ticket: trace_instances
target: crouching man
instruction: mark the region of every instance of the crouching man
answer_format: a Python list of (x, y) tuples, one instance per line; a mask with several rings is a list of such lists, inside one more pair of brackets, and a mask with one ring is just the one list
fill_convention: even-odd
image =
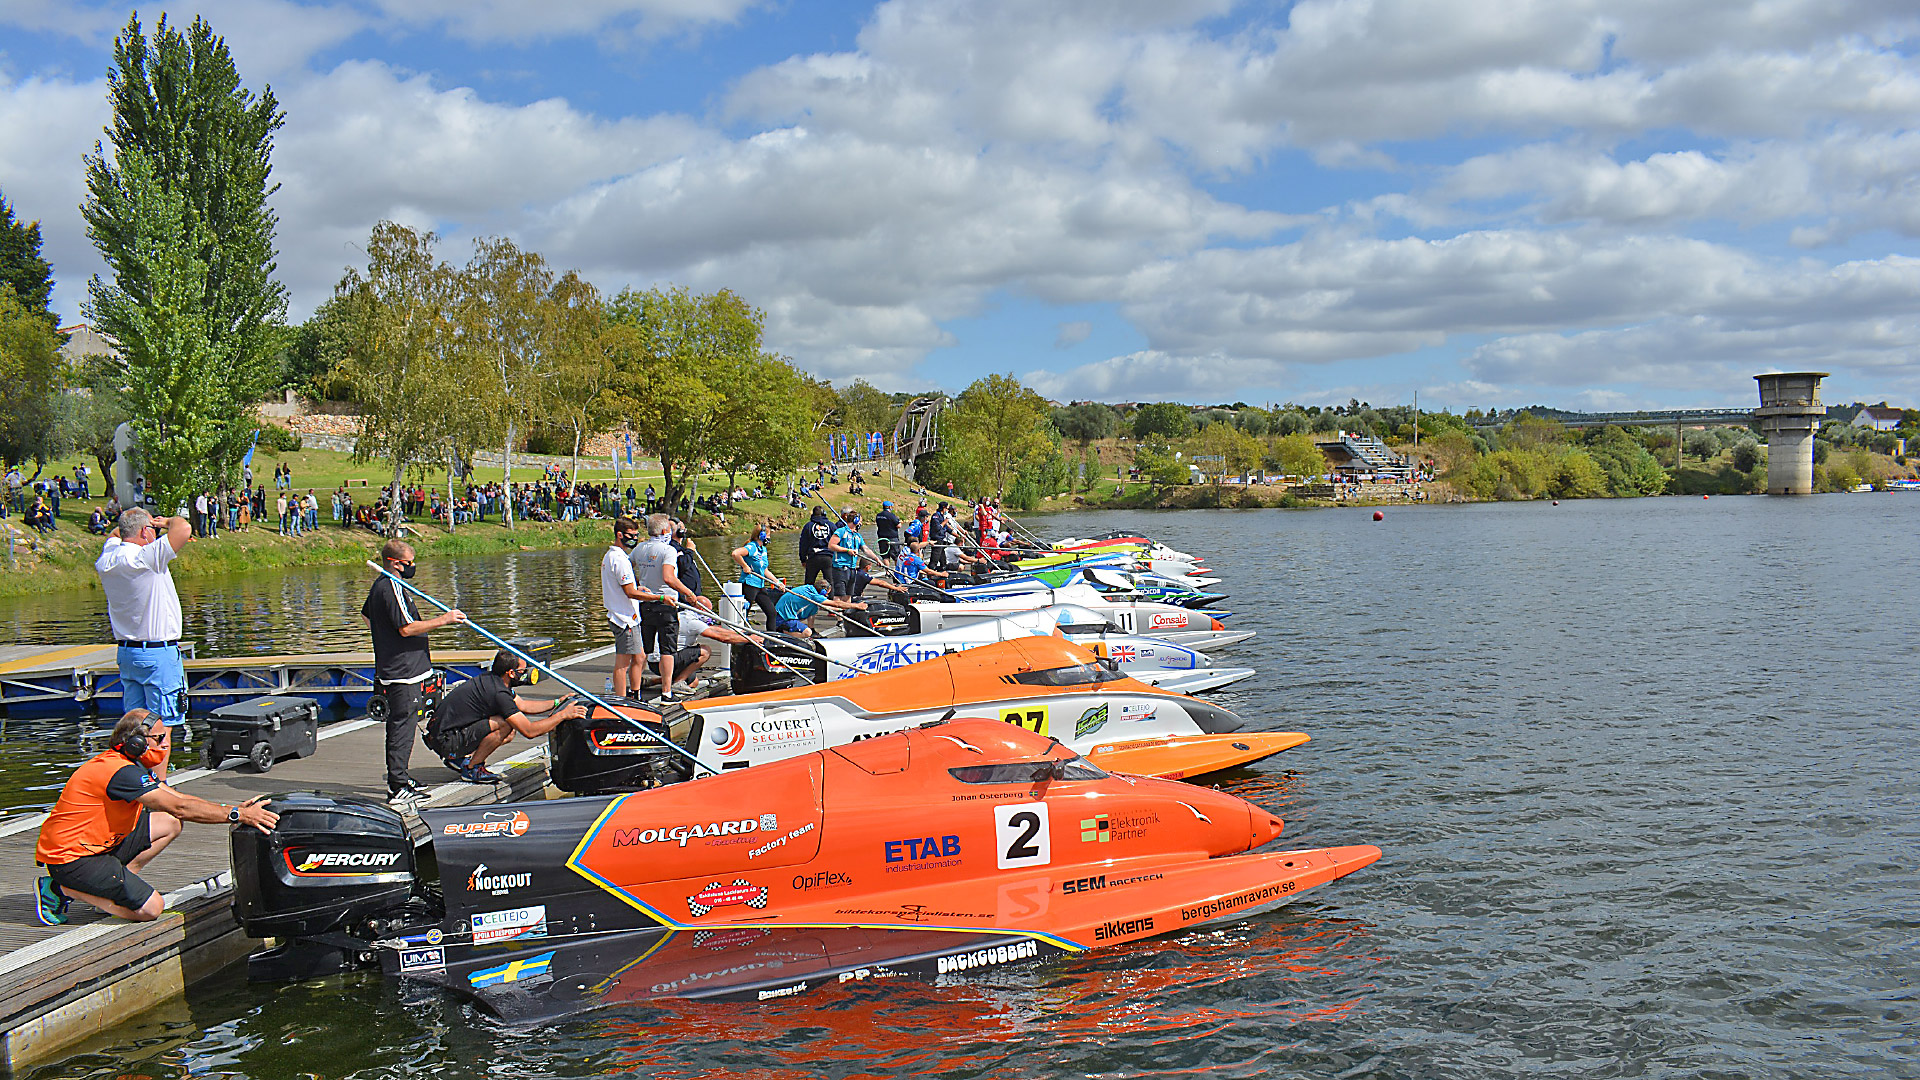
[[(711, 657), (711, 649), (703, 638), (732, 646), (761, 646), (765, 639), (758, 635), (744, 635), (714, 622), (704, 609), (683, 604), (678, 610), (677, 646), (671, 668), (661, 667), (674, 673), (676, 688), (690, 694), (698, 687), (696, 673)], [(673, 700), (673, 694), (662, 694), (666, 700)]]
[(116, 917), (141, 922), (154, 920), (162, 913), (162, 896), (137, 874), (182, 832), (182, 822), (244, 824), (266, 831), (276, 826), (279, 817), (265, 807), (266, 796), (234, 806), (220, 805), (180, 791), (157, 780), (152, 770), (164, 767), (168, 754), (168, 729), (162, 716), (136, 708), (126, 713), (111, 731), (108, 748), (79, 767), (66, 784), (40, 830), (35, 858), (49, 873), (37, 881), (36, 910), (42, 924), (57, 925), (67, 922), (68, 898), (75, 897)]
[(453, 687), (439, 703), (424, 739), (446, 765), (468, 783), (501, 783), (504, 777), (485, 768), (488, 757), (517, 734), (530, 740), (546, 734), (566, 720), (586, 715), (586, 710), (578, 704), (556, 709), (558, 701), (518, 698), (512, 690), (526, 680), (527, 662), (504, 649), (495, 655), (488, 672)]

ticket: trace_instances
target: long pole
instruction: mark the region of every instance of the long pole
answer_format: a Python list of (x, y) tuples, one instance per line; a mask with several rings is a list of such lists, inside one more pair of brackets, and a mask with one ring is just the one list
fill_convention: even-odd
[[(469, 619), (464, 625), (501, 648), (525, 661), (532, 667), (577, 693), (582, 697), (606, 710), (610, 714), (620, 718), (698, 768), (714, 774), (714, 770), (700, 762), (693, 754), (636, 720), (617, 711), (606, 701), (576, 684), (555, 669), (545, 664)], [(443, 611), (454, 610), (435, 597), (412, 585), (369, 559), (367, 565), (408, 592), (424, 600)]]
[[(753, 631), (749, 624), (735, 623), (720, 616), (715, 612), (708, 612), (705, 616), (748, 637), (749, 644), (754, 644), (772, 660), (787, 667), (780, 658), (765, 647), (752, 642)], [(830, 664), (835, 664), (850, 671), (859, 670), (836, 660), (822, 652), (814, 652), (793, 642), (790, 638), (783, 636), (782, 640), (787, 641), (797, 651)], [(693, 547), (692, 552), (711, 579), (718, 585), (721, 580), (697, 549)], [(855, 626), (860, 625), (831, 608), (826, 608), (822, 605), (824, 609)], [(811, 684), (812, 680), (796, 669), (788, 667), (789, 670)]]

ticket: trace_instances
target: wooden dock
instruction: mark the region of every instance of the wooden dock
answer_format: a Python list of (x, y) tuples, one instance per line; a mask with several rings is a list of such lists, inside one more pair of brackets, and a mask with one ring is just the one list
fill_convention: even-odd
[[(187, 986), (255, 952), (261, 943), (242, 934), (230, 908), (232, 887), (226, 826), (190, 825), (141, 875), (166, 895), (166, 913), (153, 923), (123, 923), (75, 901), (68, 925), (46, 928), (36, 920), (33, 897), (39, 871), (32, 860), (42, 814), (0, 825), (0, 1068), (13, 1073), (182, 994)], [(317, 751), (309, 758), (283, 760), (261, 775), (234, 758), (219, 770), (175, 769), (167, 782), (203, 798), (228, 804), (265, 794), (314, 789), (384, 798), (384, 728), (363, 719), (323, 726)], [(415, 781), (432, 788), (431, 807), (470, 805), (541, 797), (546, 788), (546, 741), (530, 746), (519, 739), (504, 748), (511, 756), (489, 763), (510, 780), (502, 786), (464, 784), (417, 740), (410, 768)], [(581, 686), (598, 693), (611, 666), (607, 648), (556, 661)], [(559, 696), (566, 688), (544, 678), (525, 696)], [(198, 744), (174, 749), (177, 763), (198, 761)]]

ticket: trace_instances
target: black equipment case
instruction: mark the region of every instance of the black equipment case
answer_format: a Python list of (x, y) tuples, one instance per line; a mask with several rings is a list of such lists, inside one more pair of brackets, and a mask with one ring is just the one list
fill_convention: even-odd
[(307, 757), (316, 749), (319, 706), (314, 699), (283, 695), (256, 698), (219, 708), (210, 713), (210, 730), (203, 752), (203, 765), (209, 769), (216, 768), (228, 757), (246, 757), (258, 772), (267, 772), (275, 761), (289, 757)]

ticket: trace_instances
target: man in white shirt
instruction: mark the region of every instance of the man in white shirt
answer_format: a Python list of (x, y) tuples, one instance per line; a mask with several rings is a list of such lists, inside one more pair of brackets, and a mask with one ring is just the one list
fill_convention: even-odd
[(615, 522), (613, 528), (615, 542), (604, 555), (601, 567), (603, 601), (614, 642), (613, 692), (615, 696), (638, 696), (647, 653), (640, 639), (640, 602), (658, 600), (657, 595), (638, 586), (629, 552), (639, 544), (640, 524), (631, 517), (621, 516)]
[(145, 709), (171, 727), (184, 723), (184, 671), (178, 646), (184, 624), (177, 592), (168, 567), (192, 536), (191, 523), (182, 517), (154, 518), (145, 508), (126, 509), (118, 518), (117, 534), (109, 537), (95, 565), (107, 604), (109, 623), (117, 646), (123, 710)]

